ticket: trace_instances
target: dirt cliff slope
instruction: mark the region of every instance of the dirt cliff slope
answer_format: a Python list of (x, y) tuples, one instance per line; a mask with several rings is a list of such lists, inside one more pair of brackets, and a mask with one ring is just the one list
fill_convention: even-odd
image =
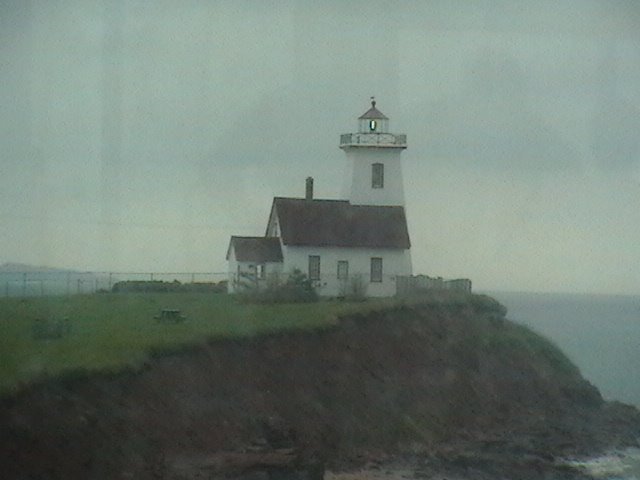
[(343, 319), (338, 327), (316, 332), (291, 332), (234, 341), (211, 341), (207, 346), (156, 358), (141, 371), (115, 375), (73, 376), (33, 387), (3, 401), (0, 408), (0, 468), (3, 478), (195, 478), (186, 472), (212, 461), (216, 453), (293, 446), (300, 454), (301, 462), (325, 462), (334, 468), (400, 452), (411, 452), (454, 463), (467, 461), (460, 452), (472, 444), (498, 453), (509, 451), (551, 461), (555, 455), (590, 452), (612, 446), (634, 444), (640, 428), (636, 409), (603, 402), (599, 393), (554, 346), (503, 318), (504, 308), (489, 299), (478, 297), (455, 305), (418, 305), (391, 309)]

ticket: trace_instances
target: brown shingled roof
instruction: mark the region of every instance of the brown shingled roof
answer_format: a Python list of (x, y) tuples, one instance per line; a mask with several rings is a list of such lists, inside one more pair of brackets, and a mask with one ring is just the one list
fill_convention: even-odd
[(233, 245), (236, 260), (243, 262), (268, 263), (269, 262), (282, 262), (283, 260), (280, 241), (277, 237), (250, 237), (232, 236), (230, 242), (227, 254), (227, 261)]
[(407, 249), (411, 247), (404, 208), (400, 206), (373, 206), (351, 205), (348, 201), (334, 200), (312, 200), (275, 197), (271, 215), (277, 215), (284, 245), (301, 246), (320, 246), (375, 248), (390, 248)]

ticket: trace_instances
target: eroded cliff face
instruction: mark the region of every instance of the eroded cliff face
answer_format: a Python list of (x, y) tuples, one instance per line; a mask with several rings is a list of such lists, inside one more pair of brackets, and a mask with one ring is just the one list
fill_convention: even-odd
[(36, 386), (3, 401), (0, 413), (0, 470), (5, 478), (206, 478), (203, 464), (225, 474), (215, 454), (294, 447), (299, 464), (325, 463), (334, 467), (406, 451), (452, 462), (460, 461), (461, 445), (490, 445), (497, 456), (509, 449), (551, 461), (555, 455), (592, 452), (613, 446), (633, 444), (640, 431), (640, 420), (636, 409), (604, 403), (598, 391), (590, 385), (557, 349), (526, 330), (505, 320), (503, 307), (487, 299), (452, 305), (418, 305), (389, 309), (343, 319), (338, 327), (316, 332), (291, 332), (234, 341), (212, 341), (208, 345), (154, 359), (142, 371), (62, 380)]

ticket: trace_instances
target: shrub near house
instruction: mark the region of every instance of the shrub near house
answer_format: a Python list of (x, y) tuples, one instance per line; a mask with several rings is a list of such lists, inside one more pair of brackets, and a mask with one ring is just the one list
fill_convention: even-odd
[(243, 300), (248, 303), (306, 303), (318, 301), (318, 296), (312, 281), (309, 280), (306, 275), (298, 270), (294, 270), (283, 283), (270, 283), (266, 288), (262, 289), (257, 288), (252, 290), (247, 290), (240, 295)]

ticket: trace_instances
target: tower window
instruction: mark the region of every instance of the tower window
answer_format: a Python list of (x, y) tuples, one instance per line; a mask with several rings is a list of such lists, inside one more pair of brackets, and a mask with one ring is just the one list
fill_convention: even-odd
[(378, 163), (373, 163), (372, 166), (372, 188), (384, 188), (384, 164)]
[(320, 256), (310, 255), (308, 258), (308, 274), (309, 280), (320, 280)]
[(377, 123), (376, 120), (370, 120), (369, 123), (369, 127), (370, 131), (375, 131), (377, 127)]
[(383, 272), (383, 259), (379, 257), (371, 257), (371, 264), (370, 281), (379, 283), (382, 282)]

